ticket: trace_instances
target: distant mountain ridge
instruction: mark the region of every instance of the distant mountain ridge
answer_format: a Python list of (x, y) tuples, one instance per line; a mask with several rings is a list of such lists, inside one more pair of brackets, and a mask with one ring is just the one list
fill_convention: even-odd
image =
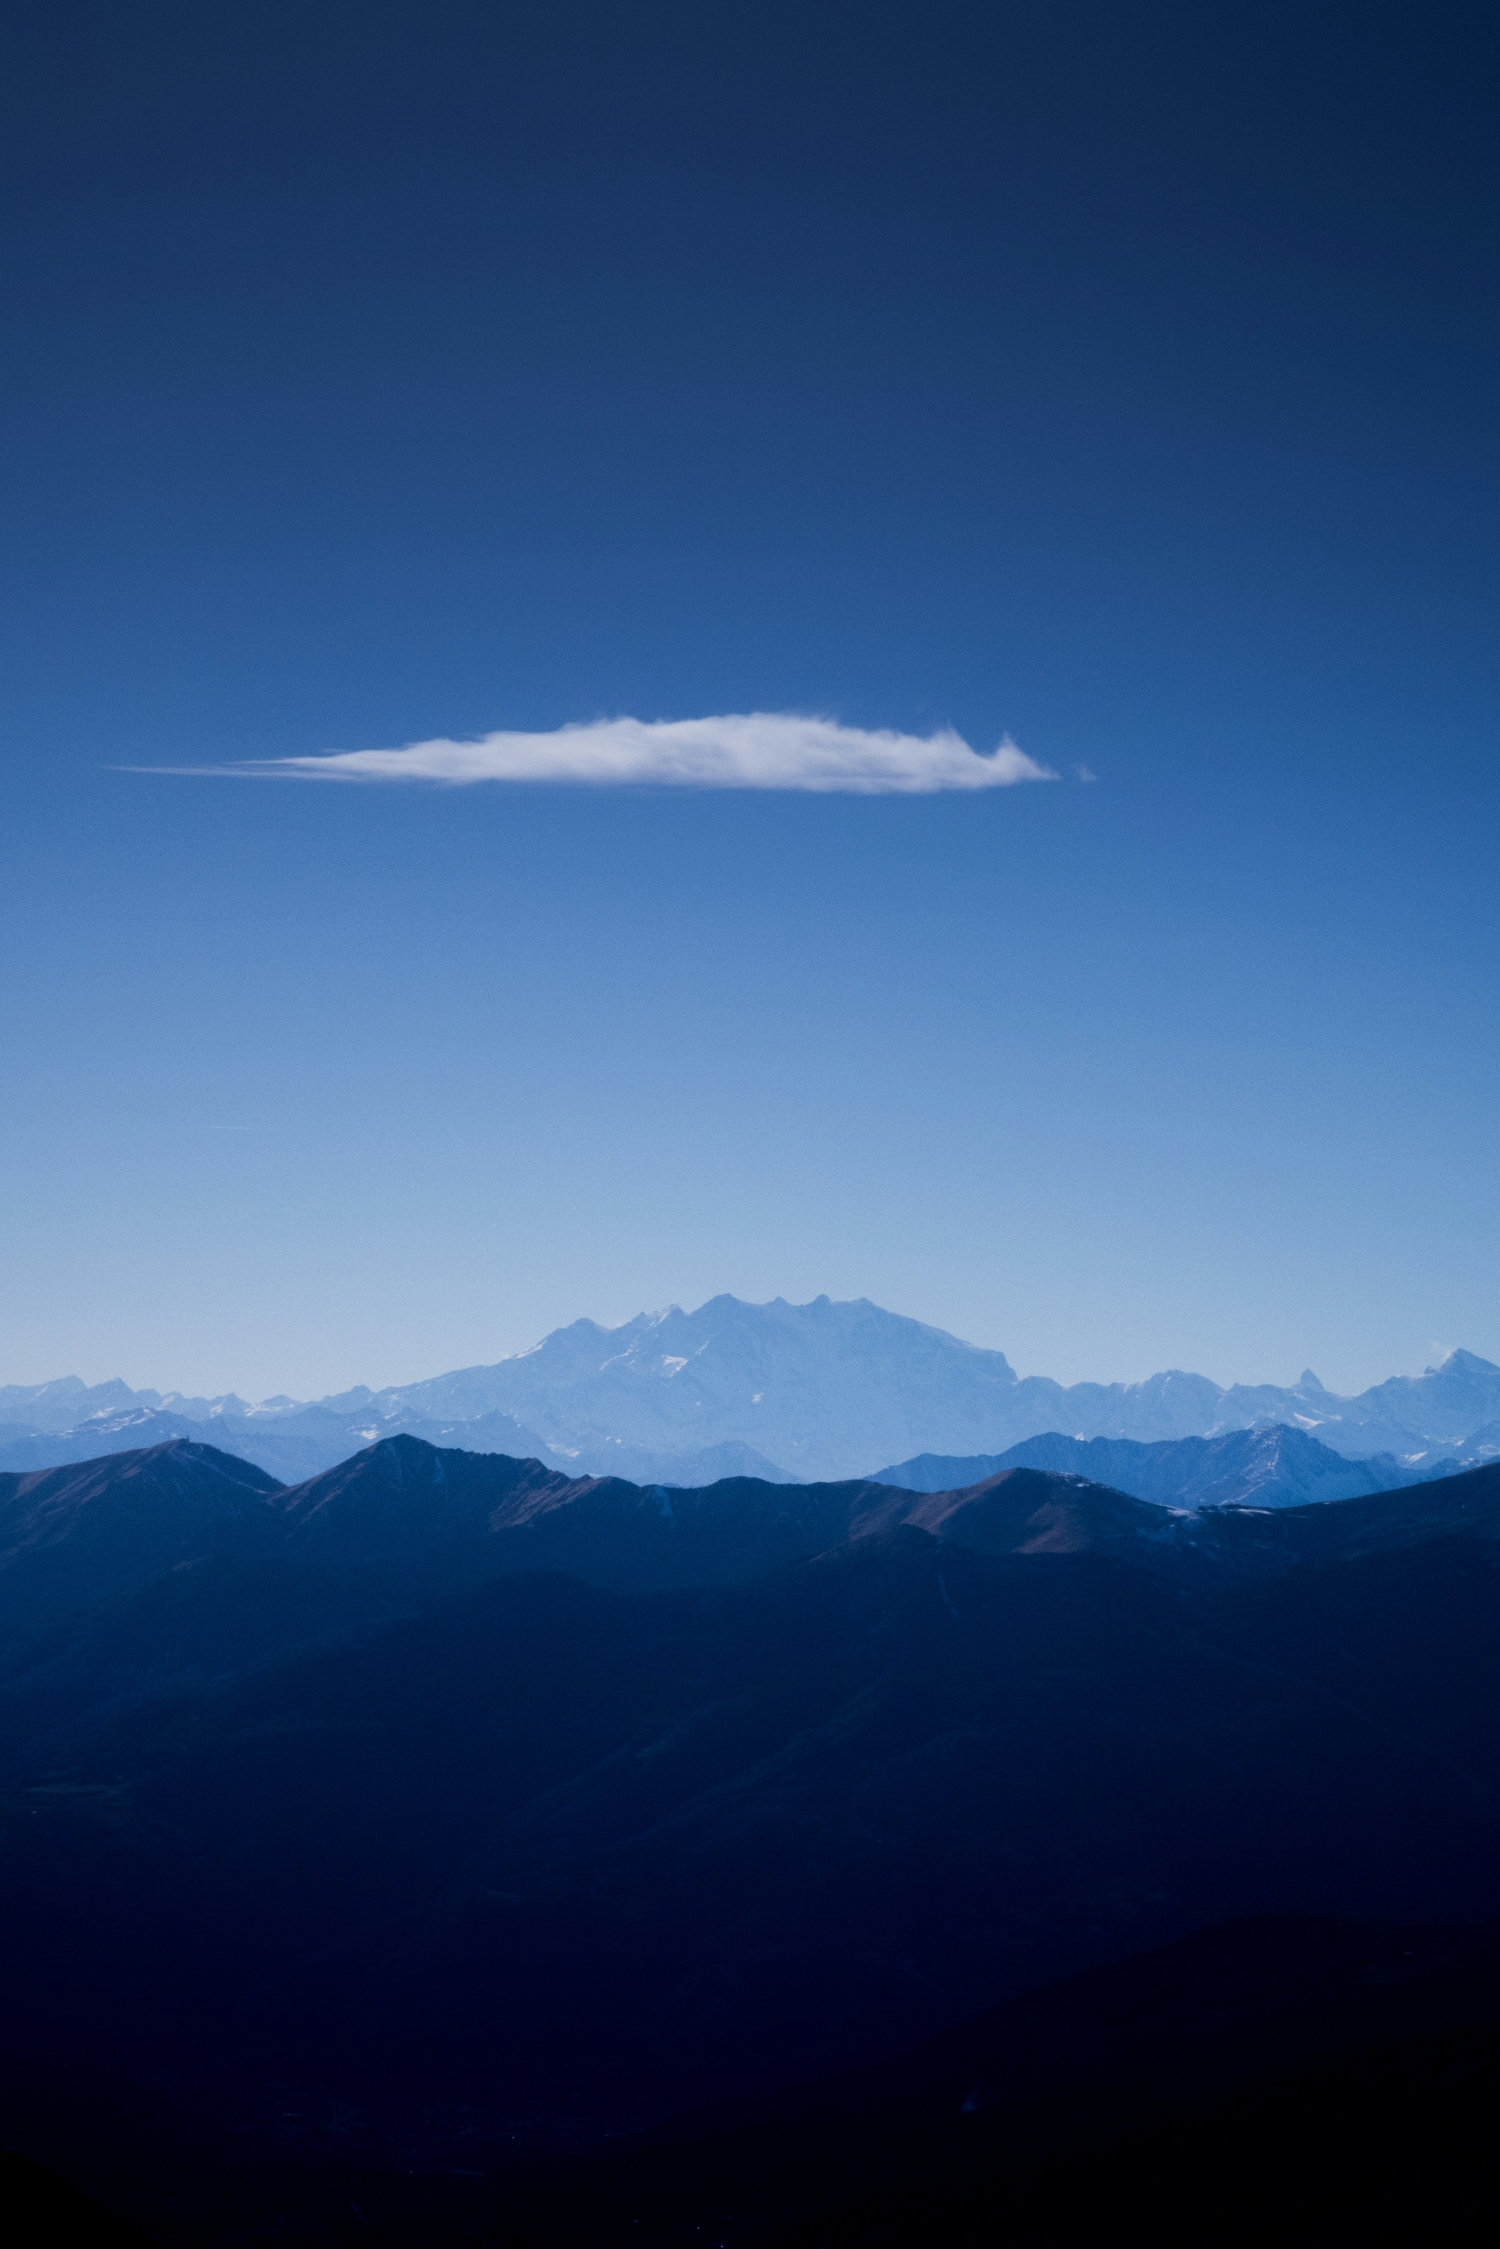
[(752, 1305), (721, 1295), (689, 1314), (676, 1307), (608, 1329), (583, 1319), (498, 1362), (374, 1392), (362, 1387), (309, 1404), (281, 1397), (252, 1406), (234, 1395), (210, 1400), (69, 1379), (0, 1389), (0, 1467), (27, 1469), (194, 1434), (295, 1483), (383, 1437), (405, 1431), (434, 1444), (538, 1458), (562, 1471), (689, 1485), (729, 1473), (807, 1481), (871, 1474), (873, 1463), (921, 1456), (993, 1457), (1041, 1435), (1154, 1444), (1283, 1424), (1352, 1461), (1388, 1454), (1407, 1472), (1500, 1458), (1500, 1367), (1460, 1349), (1420, 1377), (1394, 1377), (1351, 1399), (1335, 1397), (1306, 1369), (1295, 1386), (1231, 1385), (1175, 1369), (1134, 1384), (1059, 1384), (1043, 1376), (1018, 1377), (1005, 1356), (863, 1301)]
[(935, 1492), (969, 1486), (1019, 1466), (1088, 1478), (1163, 1506), (1190, 1509), (1230, 1505), (1283, 1507), (1350, 1499), (1423, 1481), (1423, 1473), (1388, 1454), (1350, 1461), (1303, 1431), (1280, 1423), (1206, 1437), (1188, 1437), (1147, 1445), (1131, 1439), (1096, 1437), (1088, 1440), (1051, 1433), (1028, 1439), (998, 1455), (960, 1457), (926, 1454), (879, 1471), (875, 1480), (904, 1489)]

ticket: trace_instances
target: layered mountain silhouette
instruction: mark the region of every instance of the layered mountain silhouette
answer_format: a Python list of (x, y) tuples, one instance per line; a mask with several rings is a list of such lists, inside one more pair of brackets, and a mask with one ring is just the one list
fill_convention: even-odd
[[(367, 1411), (336, 1412), (318, 1405), (235, 1412), (218, 1401), (186, 1401), (190, 1412), (147, 1403), (112, 1408), (67, 1429), (25, 1429), (19, 1420), (0, 1420), (0, 1472), (19, 1473), (94, 1460), (107, 1453), (140, 1451), (182, 1439), (209, 1443), (255, 1465), (281, 1482), (297, 1483), (352, 1456), (382, 1438), (406, 1432), (438, 1446), (461, 1439), (466, 1449), (545, 1458), (566, 1472), (575, 1472), (572, 1462), (553, 1460), (542, 1440), (507, 1414), (495, 1413), (450, 1426), (398, 1409), (383, 1417)], [(716, 1456), (703, 1460), (704, 1480), (729, 1471), (762, 1473), (753, 1460), (743, 1461), (731, 1453), (721, 1467)]]
[[(0, 1482), (0, 1945), (12, 2076), (62, 2085), (82, 2054), (97, 2078), (265, 2151), (364, 2145), (376, 2165), (450, 2178), (474, 2151), (573, 2145), (888, 2058), (1028, 1991), (1247, 1915), (1310, 1915), (1403, 1925), (1484, 1921), (1500, 1889), (1500, 1465), (1357, 1498), (1298, 1506), (1168, 1508), (1074, 1474), (1018, 1465), (963, 1489), (914, 1493), (873, 1480), (787, 1486), (733, 1478), (699, 1490), (561, 1475), (541, 1462), (434, 1448), (403, 1434), (294, 1486), (191, 1441)], [(970, 2083), (1042, 2086), (1054, 2064), (1002, 2040)], [(52, 2161), (90, 2102), (69, 2092), (27, 2152)]]
[(402, 1434), (294, 1487), (212, 1447), (187, 1441), (27, 1475), (0, 1474), (0, 1625), (14, 1639), (93, 1603), (140, 1588), (174, 1567), (220, 1559), (308, 1569), (367, 1589), (374, 1612), (516, 1572), (560, 1571), (617, 1593), (732, 1584), (844, 1547), (913, 1530), (972, 1551), (997, 1554), (1111, 1554), (1153, 1573), (1273, 1570), (1445, 1536), (1489, 1537), (1500, 1496), (1500, 1464), (1338, 1503), (1266, 1506), (1167, 1507), (1068, 1471), (1013, 1463), (958, 1489), (902, 1489), (881, 1478), (802, 1486), (732, 1477), (699, 1489), (564, 1476), (540, 1462), (440, 1448)]
[(381, 1442), (299, 1486), (287, 1487), (228, 1454), (188, 1441), (28, 1475), (0, 1475), (0, 1621), (19, 1634), (104, 1597), (130, 1592), (174, 1567), (217, 1559), (250, 1559), (358, 1582), (378, 1615), (410, 1599), (516, 1572), (557, 1569), (618, 1592), (729, 1584), (907, 1524), (989, 1550), (1098, 1547), (1170, 1536), (1173, 1520), (1166, 1512), (1070, 1476), (1007, 1470), (969, 1492), (899, 1493), (871, 1480), (800, 1487), (732, 1477), (700, 1489), (635, 1485), (619, 1478), (568, 1478), (536, 1461), (441, 1449), (404, 1434)]
[(865, 1302), (751, 1305), (722, 1295), (689, 1314), (675, 1307), (608, 1329), (582, 1319), (505, 1360), (375, 1392), (360, 1388), (309, 1404), (278, 1397), (252, 1407), (235, 1395), (210, 1400), (75, 1380), (0, 1388), (0, 1469), (45, 1467), (192, 1433), (295, 1483), (383, 1436), (405, 1432), (437, 1444), (534, 1456), (563, 1471), (690, 1485), (733, 1473), (793, 1481), (869, 1475), (877, 1464), (932, 1453), (951, 1458), (997, 1457), (1024, 1440), (1051, 1433), (1154, 1444), (1282, 1423), (1352, 1460), (1394, 1456), (1405, 1470), (1475, 1464), (1500, 1454), (1500, 1368), (1461, 1349), (1419, 1378), (1396, 1377), (1350, 1399), (1334, 1397), (1308, 1369), (1294, 1386), (1220, 1384), (1175, 1370), (1136, 1384), (1059, 1384), (1041, 1376), (1018, 1377), (1004, 1356)]

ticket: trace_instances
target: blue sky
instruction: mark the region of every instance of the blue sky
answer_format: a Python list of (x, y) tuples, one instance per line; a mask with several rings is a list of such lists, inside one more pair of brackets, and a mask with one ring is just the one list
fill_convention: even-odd
[[(1496, 32), (1480, 8), (759, 8), (89, 8), (13, 10), (6, 80), (0, 670), (0, 1042), (0, 1380), (58, 1374), (301, 1395), (496, 1357), (565, 1319), (736, 1294), (870, 1294), (1068, 1380), (1188, 1365), (1222, 1378), (1369, 1381), (1460, 1343), (1500, 1359), (1497, 972)], [(1057, 781), (924, 796), (192, 778), (126, 769), (300, 757), (626, 716), (654, 722), (760, 710), (1021, 747)]]

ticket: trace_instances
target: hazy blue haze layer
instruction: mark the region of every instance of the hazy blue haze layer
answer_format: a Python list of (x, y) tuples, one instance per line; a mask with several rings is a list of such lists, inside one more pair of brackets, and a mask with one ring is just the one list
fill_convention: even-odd
[[(1332, 1396), (1309, 1369), (1295, 1388), (1217, 1384), (1176, 1370), (1137, 1384), (1060, 1384), (1042, 1376), (1018, 1379), (1005, 1357), (866, 1302), (748, 1305), (726, 1295), (687, 1314), (675, 1307), (610, 1330), (579, 1320), (513, 1358), (378, 1392), (364, 1388), (311, 1403), (135, 1394), (119, 1382), (89, 1390), (77, 1379), (0, 1390), (0, 1467), (28, 1469), (212, 1432), (214, 1442), (293, 1483), (397, 1431), (470, 1451), (536, 1457), (571, 1474), (606, 1474), (689, 1486), (736, 1474), (799, 1481), (874, 1474), (881, 1458), (940, 1455), (950, 1463), (915, 1480), (973, 1483), (1003, 1464), (998, 1457), (1026, 1437), (1126, 1440), (1134, 1475), (1116, 1477), (1112, 1463), (1026, 1455), (1027, 1464), (1074, 1468), (1135, 1491), (1143, 1446), (1274, 1425), (1317, 1442), (1300, 1475), (1277, 1457), (1264, 1466), (1286, 1497), (1311, 1498), (1340, 1455), (1385, 1460), (1388, 1483), (1500, 1452), (1500, 1368), (1460, 1350), (1418, 1378), (1396, 1377), (1351, 1400)], [(1251, 1457), (1236, 1455), (1220, 1472), (1246, 1497)], [(1382, 1487), (1366, 1476), (1320, 1494), (1340, 1498)], [(1140, 1496), (1165, 1496), (1151, 1480)]]

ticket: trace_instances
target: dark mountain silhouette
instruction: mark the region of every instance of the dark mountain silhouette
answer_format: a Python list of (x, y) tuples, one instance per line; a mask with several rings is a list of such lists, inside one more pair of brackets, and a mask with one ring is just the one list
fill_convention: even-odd
[[(338, 2117), (375, 2164), (451, 2173), (476, 2141), (510, 2150), (661, 2122), (697, 2103), (778, 2098), (794, 2082), (878, 2062), (1041, 1985), (1243, 1915), (1481, 1922), (1500, 1890), (1500, 1466), (1340, 1503), (1175, 1512), (1079, 1478), (1021, 1467), (953, 1493), (729, 1480), (697, 1492), (560, 1476), (540, 1463), (438, 1450), (399, 1436), (296, 1488), (192, 1444), (1, 1484), (0, 1945), (12, 2070), (66, 2072), (80, 2055), (127, 2087), (180, 2087), (203, 2125), (284, 2147), (289, 2116)], [(1059, 2085), (1037, 2029), (984, 2114)]]
[[(709, 2071), (769, 2075), (934, 2024), (986, 1982), (995, 1991), (1205, 1918), (1262, 1908), (1482, 1912), (1500, 1863), (1500, 1815), (1482, 1778), (1500, 1741), (1494, 1664), (1498, 1561), (1493, 1533), (1500, 1473), (1482, 1470), (1464, 1517), (1449, 1483), (1382, 1501), (1313, 1510), (1223, 1515), (1196, 1587), (1125, 1562), (1138, 1502), (1030, 1493), (1019, 1475), (949, 1511), (1000, 1552), (904, 1524), (876, 1524), (824, 1555), (743, 1584), (620, 1597), (561, 1576), (508, 1576), (393, 1620), (155, 1702), (105, 1691), (82, 1705), (52, 1682), (120, 1678), (133, 1615), (156, 1660), (163, 1598), (154, 1584), (11, 1668), (0, 1714), (12, 1803), (27, 1807), (5, 1920), (26, 1931), (52, 2003), (97, 1943), (89, 1985), (121, 1994), (116, 2019), (154, 2025), (210, 2004), (253, 2046), (256, 2009), (287, 2007), (305, 2054), (339, 2028), (321, 2067), (447, 2068), (501, 2014), (513, 2024), (511, 2094), (591, 2080), (598, 2102), (677, 2091)], [(203, 1607), (222, 1635), (227, 1573), (263, 1588), (264, 1562), (227, 1555), (173, 1582), (179, 1640)], [(170, 1944), (122, 1943), (121, 1903), (146, 1897)], [(76, 1883), (100, 1887), (81, 1949)], [(1413, 1498), (1435, 1509), (1424, 1527), (1395, 1513)], [(720, 2014), (732, 2001), (740, 2028), (726, 2054)]]
[(1171, 1540), (1176, 1525), (1167, 1511), (1079, 1477), (1012, 1466), (966, 1488), (919, 1495), (894, 1490), (879, 1498), (866, 1486), (850, 1514), (849, 1536), (856, 1539), (909, 1526), (975, 1551), (997, 1554), (1110, 1553), (1143, 1560), (1145, 1549)]
[(1180, 1521), (1177, 1537), (1206, 1567), (1254, 1575), (1278, 1573), (1303, 1565), (1341, 1562), (1459, 1539), (1491, 1543), (1500, 1538), (1500, 1462), (1405, 1489), (1347, 1501), (1280, 1510), (1249, 1508), (1208, 1509)]
[(1106, 1551), (1129, 1531), (1147, 1538), (1164, 1522), (1161, 1512), (1072, 1478), (1012, 1470), (970, 1494), (900, 1495), (872, 1482), (801, 1486), (732, 1477), (698, 1490), (562, 1475), (537, 1461), (441, 1449), (406, 1435), (383, 1440), (315, 1478), (290, 1488), (216, 1449), (186, 1441), (35, 1475), (0, 1477), (0, 1616), (38, 1625), (70, 1609), (139, 1586), (167, 1566), (229, 1552), (319, 1568), (329, 1580), (354, 1573), (382, 1614), (396, 1601), (467, 1585), (502, 1572), (557, 1568), (618, 1591), (733, 1582), (907, 1522), (988, 1551), (1095, 1546)]
[[(166, 1568), (218, 1556), (251, 1558), (338, 1588), (332, 1612), (347, 1624), (357, 1595), (372, 1619), (501, 1574), (555, 1569), (615, 1591), (738, 1583), (847, 1544), (910, 1527), (982, 1553), (1111, 1554), (1157, 1574), (1254, 1575), (1448, 1535), (1493, 1537), (1500, 1463), (1362, 1500), (1288, 1508), (1167, 1509), (1073, 1474), (1013, 1466), (962, 1490), (911, 1493), (877, 1481), (802, 1486), (731, 1477), (699, 1490), (564, 1476), (538, 1462), (433, 1447), (407, 1435), (386, 1439), (306, 1483), (288, 1487), (217, 1449), (185, 1441), (28, 1476), (0, 1476), (0, 1627), (16, 1640), (92, 1603), (142, 1587)], [(307, 1613), (301, 1594), (293, 1605), (301, 1632)]]
[(280, 1488), (265, 1472), (205, 1445), (179, 1439), (162, 1447), (29, 1474), (0, 1474), (0, 1629), (13, 1634), (59, 1613), (145, 1580), (174, 1563), (217, 1551), (250, 1551), (267, 1545), (276, 1529), (266, 1501)]

